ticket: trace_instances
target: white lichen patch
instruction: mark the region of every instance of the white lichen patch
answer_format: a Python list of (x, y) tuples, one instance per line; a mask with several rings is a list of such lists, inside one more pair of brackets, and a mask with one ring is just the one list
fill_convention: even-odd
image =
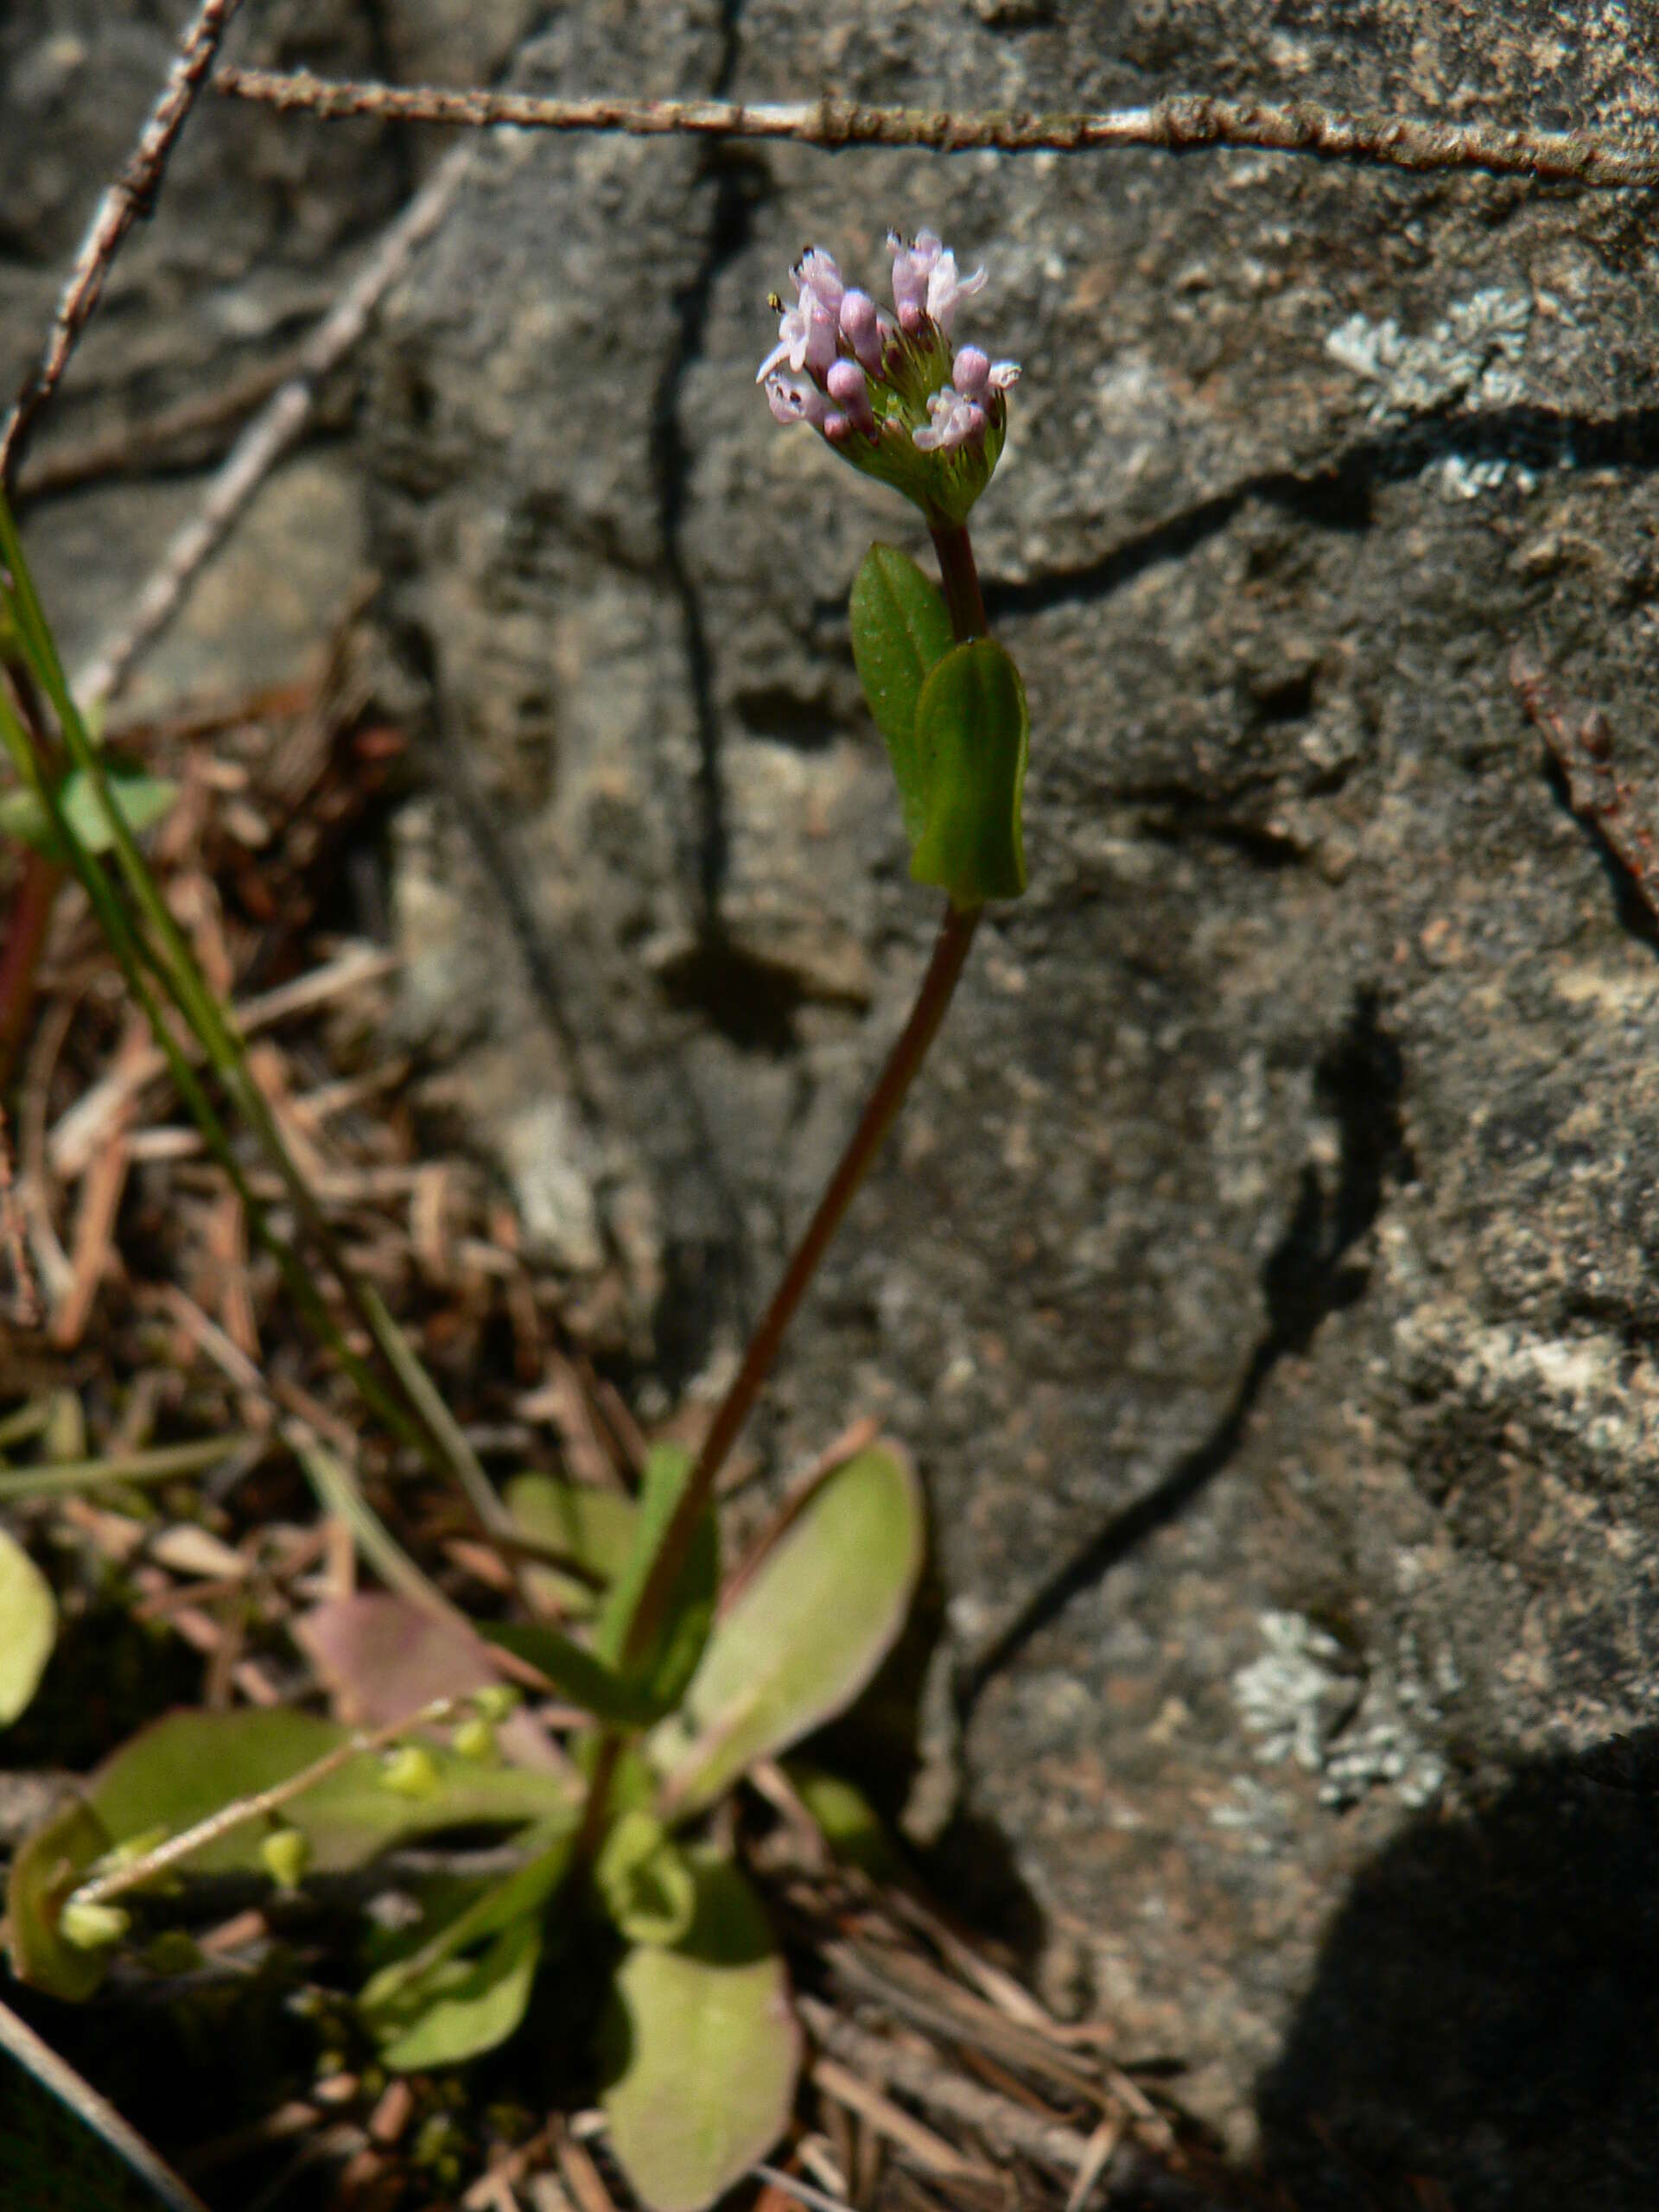
[(1404, 334), (1393, 316), (1376, 321), (1358, 312), (1328, 334), (1325, 349), (1334, 359), (1376, 387), (1369, 417), (1375, 425), (1457, 405), (1491, 407), (1514, 404), (1524, 394), (1521, 367), (1534, 309), (1529, 295), (1491, 286), (1457, 303), (1430, 330), (1413, 337)]
[(1259, 1624), (1265, 1648), (1261, 1656), (1233, 1675), (1233, 1693), (1245, 1728), (1259, 1739), (1255, 1754), (1262, 1764), (1274, 1765), (1292, 1760), (1310, 1774), (1319, 1772), (1324, 1765), (1326, 1742), (1357, 1701), (1357, 1685), (1338, 1669), (1343, 1650), (1336, 1639), (1300, 1614), (1273, 1611), (1260, 1615)]
[[(1325, 353), (1372, 387), (1367, 425), (1376, 429), (1454, 410), (1490, 410), (1515, 405), (1525, 394), (1522, 364), (1535, 307), (1530, 295), (1493, 285), (1454, 305), (1426, 332), (1408, 336), (1393, 316), (1376, 321), (1356, 312), (1326, 335)], [(1442, 492), (1448, 498), (1471, 499), (1509, 481), (1529, 491), (1536, 480), (1531, 471), (1504, 458), (1452, 453), (1437, 464)]]
[[(1266, 1766), (1291, 1762), (1319, 1778), (1319, 1801), (1336, 1809), (1355, 1803), (1374, 1788), (1389, 1787), (1406, 1807), (1415, 1808), (1433, 1802), (1446, 1783), (1446, 1763), (1427, 1738), (1443, 1719), (1408, 1637), (1402, 1641), (1396, 1664), (1376, 1671), (1362, 1685), (1344, 1666), (1345, 1656), (1337, 1640), (1301, 1614), (1271, 1611), (1259, 1617), (1264, 1652), (1232, 1677), (1233, 1693), (1244, 1727), (1257, 1738), (1256, 1758)], [(1438, 1675), (1447, 1687), (1456, 1684), (1455, 1664), (1448, 1661)]]

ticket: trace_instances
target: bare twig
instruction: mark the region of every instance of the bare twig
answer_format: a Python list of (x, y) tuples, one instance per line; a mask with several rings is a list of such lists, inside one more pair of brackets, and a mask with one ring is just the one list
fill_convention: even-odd
[(238, 1798), (130, 1861), (117, 1865), (74, 1890), (70, 1902), (87, 1904), (105, 1902), (137, 1888), (237, 1828), (276, 1812), (359, 1758), (391, 1745), (409, 1733), (448, 1719), (466, 1702), (463, 1698), (444, 1697), (434, 1700), (388, 1725), (355, 1732), (303, 1769), (263, 1790)]
[(472, 156), (465, 145), (453, 152), (390, 226), (368, 260), (301, 350), (298, 369), (242, 433), (210, 485), (198, 513), (176, 533), (122, 628), (76, 679), (74, 692), (86, 710), (105, 702), (118, 692), (140, 655), (154, 642), (177, 610), (190, 583), (272, 467), (302, 433), (315, 405), (319, 385), (358, 342), (381, 297), (403, 272), (415, 250), (435, 230), (448, 210)]
[(686, 134), (788, 140), (833, 150), (863, 146), (1017, 152), (1140, 147), (1179, 153), (1219, 147), (1251, 148), (1422, 171), (1469, 168), (1605, 188), (1639, 187), (1659, 182), (1659, 143), (1598, 132), (1541, 130), (1399, 117), (1375, 111), (1339, 112), (1303, 101), (1281, 104), (1178, 95), (1142, 107), (1105, 112), (937, 110), (867, 105), (840, 100), (749, 105), (726, 101), (551, 98), (502, 91), (406, 87), (235, 67), (219, 73), (215, 87), (225, 95), (333, 118), (358, 117), (479, 127), (497, 126), (643, 136)]
[[(832, 2007), (804, 1994), (797, 1999), (799, 2011), (815, 2041), (830, 2057), (816, 2062), (813, 2078), (836, 2095), (847, 2098), (846, 2078), (852, 2069), (885, 2080), (941, 2118), (976, 2130), (1003, 2156), (1016, 2151), (1069, 2180), (1092, 2161), (1091, 2138), (982, 2086), (922, 2053), (873, 2034), (841, 2017)], [(960, 2158), (960, 2169), (972, 2170), (972, 2161)]]
[(134, 223), (149, 213), (175, 143), (211, 67), (239, 0), (201, 0), (159, 98), (151, 110), (123, 175), (105, 193), (80, 247), (41, 354), (0, 430), (0, 493), (8, 489), (22, 449), (38, 416), (63, 375), (79, 339), (98, 303), (111, 263)]
[(0, 2002), (0, 2046), (86, 2126), (93, 2131), (172, 2212), (207, 2212), (200, 2198), (166, 2164), (119, 2112), (8, 2006)]
[(218, 456), (230, 434), (296, 372), (296, 359), (264, 364), (215, 391), (191, 397), (170, 407), (79, 441), (32, 450), (16, 475), (19, 502), (22, 505), (80, 488), (88, 484), (139, 474), (159, 467), (203, 467)]

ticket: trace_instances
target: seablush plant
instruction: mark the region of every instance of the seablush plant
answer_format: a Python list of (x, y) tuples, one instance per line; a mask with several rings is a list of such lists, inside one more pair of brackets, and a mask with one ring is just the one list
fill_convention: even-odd
[[(988, 632), (966, 520), (1001, 455), (1017, 366), (953, 339), (957, 308), (985, 284), (929, 232), (892, 240), (892, 310), (847, 283), (826, 251), (809, 251), (759, 378), (779, 421), (800, 423), (918, 507), (938, 555), (944, 593), (899, 549), (873, 545), (851, 590), (854, 657), (893, 769), (916, 880), (948, 894), (938, 944), (911, 1017), (697, 1454), (655, 1449), (635, 1499), (524, 1475), (500, 1498), (486, 1483), (442, 1400), (372, 1290), (347, 1275), (247, 1074), (240, 1041), (166, 912), (133, 835), (160, 792), (118, 791), (70, 696), (14, 532), (0, 504), (0, 617), (29, 671), (23, 686), (0, 690), (0, 729), (20, 776), (11, 823), (79, 875), (196, 1118), (295, 1289), (376, 1410), (460, 1480), (484, 1522), (539, 1556), (522, 1581), (533, 1620), (468, 1624), (435, 1591), (315, 1437), (290, 1439), (326, 1503), (345, 1516), (381, 1577), (450, 1637), (454, 1694), (368, 1734), (287, 1711), (171, 1715), (120, 1750), (15, 1857), (7, 1903), (12, 1961), (22, 1976), (64, 1998), (86, 1997), (132, 1931), (130, 1897), (152, 1918), (166, 1884), (209, 1872), (260, 1873), (281, 1893), (364, 1865), (397, 1842), (453, 1828), (499, 1828), (518, 1847), (511, 1872), (453, 1874), (428, 1890), (420, 1925), (375, 1960), (356, 2010), (384, 2064), (408, 2069), (457, 2063), (502, 2043), (524, 2018), (535, 1979), (586, 1910), (610, 1924), (616, 1962), (599, 2034), (613, 2149), (654, 2212), (695, 2212), (748, 2169), (786, 2123), (800, 2058), (784, 1965), (760, 1899), (706, 1823), (736, 1784), (855, 1698), (900, 1630), (923, 1557), (923, 1515), (916, 1476), (896, 1448), (873, 1444), (824, 1470), (722, 1586), (714, 1484), (820, 1259), (931, 1045), (988, 899), (1017, 897), (1026, 882), (1020, 810), (1029, 724), (1019, 671)], [(375, 1371), (349, 1354), (302, 1260), (255, 1208), (218, 1112), (167, 1027), (165, 1001), (193, 1029), (232, 1104), (249, 1121), (381, 1357)], [(503, 1754), (501, 1665), (586, 1713), (561, 1771), (512, 1764)], [(16, 1563), (0, 1599), (49, 1637), (50, 1613)], [(44, 772), (35, 689), (48, 704), (73, 780)], [(0, 1719), (33, 1688), (34, 1659), (0, 1679)]]

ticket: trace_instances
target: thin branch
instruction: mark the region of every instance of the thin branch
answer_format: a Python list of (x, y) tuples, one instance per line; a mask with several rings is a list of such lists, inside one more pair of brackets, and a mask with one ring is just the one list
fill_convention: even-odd
[(1369, 111), (1344, 114), (1303, 101), (1279, 104), (1192, 95), (1173, 97), (1143, 107), (1104, 112), (936, 110), (860, 105), (828, 97), (814, 102), (747, 105), (724, 101), (554, 98), (486, 90), (450, 90), (327, 79), (308, 72), (280, 73), (231, 67), (214, 80), (219, 92), (290, 111), (479, 127), (509, 124), (520, 128), (645, 136), (685, 134), (786, 140), (833, 150), (861, 146), (1018, 152), (1141, 147), (1177, 153), (1222, 147), (1250, 148), (1422, 171), (1468, 168), (1604, 188), (1642, 187), (1659, 183), (1659, 143), (1650, 137), (1508, 128), (1488, 123), (1455, 124)]
[(61, 377), (101, 295), (110, 266), (132, 226), (151, 211), (172, 149), (209, 71), (239, 0), (201, 0), (161, 93), (147, 118), (124, 171), (103, 196), (76, 257), (42, 353), (0, 430), (0, 492), (8, 489), (26, 440)]
[(389, 1724), (353, 1732), (308, 1766), (264, 1789), (235, 1799), (137, 1858), (116, 1865), (79, 1886), (65, 1904), (88, 1904), (103, 1903), (133, 1891), (239, 1827), (275, 1813), (359, 1758), (397, 1743), (404, 1736), (450, 1719), (467, 1702), (464, 1695), (438, 1698)]
[(470, 161), (471, 149), (463, 146), (445, 161), (390, 226), (364, 266), (303, 346), (297, 371), (243, 432), (209, 486), (197, 514), (175, 534), (122, 628), (75, 679), (74, 694), (87, 711), (115, 696), (140, 657), (171, 620), (194, 578), (276, 462), (301, 435), (315, 407), (319, 385), (357, 343), (382, 297), (404, 270), (415, 249), (435, 231), (451, 204)]

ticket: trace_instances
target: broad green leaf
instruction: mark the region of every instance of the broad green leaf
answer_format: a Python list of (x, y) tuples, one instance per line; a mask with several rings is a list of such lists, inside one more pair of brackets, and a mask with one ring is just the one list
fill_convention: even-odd
[[(697, 1665), (708, 1637), (718, 1589), (719, 1570), (718, 1530), (712, 1512), (702, 1514), (660, 1627), (651, 1646), (629, 1669), (631, 1681), (646, 1694), (658, 1714), (671, 1710)], [(658, 1444), (651, 1450), (639, 1503), (639, 1522), (627, 1560), (610, 1588), (594, 1636), (599, 1656), (613, 1667), (620, 1664), (639, 1605), (664, 1535), (693, 1466), (692, 1456), (680, 1446)]]
[(671, 1945), (683, 1938), (694, 1916), (696, 1891), (691, 1868), (659, 1821), (641, 1808), (625, 1812), (613, 1823), (593, 1868), (594, 1885), (611, 1920), (628, 1942)]
[[(177, 795), (177, 785), (111, 762), (105, 770), (111, 796), (129, 829), (137, 836), (164, 817)], [(59, 802), (72, 832), (88, 850), (99, 855), (110, 849), (113, 835), (88, 778), (75, 771), (66, 777), (59, 788)], [(45, 805), (35, 791), (23, 786), (0, 797), (0, 832), (61, 860), (57, 836)]]
[(688, 1858), (696, 1890), (694, 1915), (685, 1935), (673, 1947), (642, 1946), (629, 1952), (617, 1970), (599, 2042), (607, 2084), (603, 2097), (613, 2150), (632, 2186), (652, 2212), (702, 2212), (768, 2151), (788, 2122), (800, 2059), (800, 2035), (789, 2003), (786, 1975), (757, 1897), (734, 1866), (704, 1849)]
[(524, 1535), (573, 1564), (580, 1574), (561, 1573), (552, 1567), (529, 1568), (526, 1579), (533, 1591), (543, 1592), (563, 1611), (582, 1618), (597, 1610), (601, 1592), (622, 1572), (637, 1532), (639, 1509), (632, 1499), (591, 1484), (566, 1481), (539, 1473), (524, 1473), (507, 1483), (504, 1497), (510, 1514)]
[(926, 826), (912, 853), (911, 874), (915, 880), (944, 889), (959, 907), (1019, 897), (1026, 888), (1021, 811), (1030, 721), (1022, 683), (1012, 658), (994, 639), (982, 639), (955, 647), (930, 671), (916, 706), (916, 741), (928, 794)]
[[(10, 1953), (21, 1977), (63, 1996), (86, 1995), (99, 1976), (86, 1974), (87, 1955), (61, 1944), (57, 1916), (69, 1892), (103, 1853), (154, 1830), (175, 1834), (229, 1804), (290, 1778), (350, 1738), (350, 1731), (300, 1713), (274, 1709), (221, 1713), (188, 1712), (168, 1716), (141, 1732), (88, 1779), (77, 1800), (35, 1833), (13, 1860), (9, 1896)], [(484, 1767), (435, 1745), (429, 1751), (439, 1786), (429, 1796), (411, 1798), (385, 1786), (378, 1754), (357, 1758), (285, 1804), (281, 1821), (303, 1835), (313, 1868), (324, 1872), (351, 1870), (399, 1840), (457, 1827), (512, 1827), (571, 1815), (570, 1786), (559, 1777), (511, 1767)], [(267, 1823), (255, 1819), (234, 1827), (191, 1856), (186, 1872), (259, 1871)]]
[(663, 1781), (663, 1802), (678, 1817), (711, 1805), (755, 1761), (787, 1747), (845, 1707), (868, 1681), (902, 1627), (923, 1559), (924, 1522), (920, 1488), (908, 1460), (891, 1446), (875, 1446), (835, 1468), (793, 1518), (718, 1622), (682, 1705), (646, 1739), (645, 1752)]
[(56, 1607), (50, 1585), (22, 1547), (5, 1531), (0, 1529), (0, 1728), (16, 1719), (32, 1699), (54, 1646), (56, 1625)]
[(383, 2006), (372, 2024), (381, 2043), (380, 2056), (386, 2065), (402, 2072), (453, 2065), (496, 2047), (514, 2031), (524, 2014), (542, 1949), (543, 1932), (540, 1918), (533, 1914), (514, 1920), (493, 1940), (480, 1958), (445, 1960), (417, 1988), (406, 1989)]
[(854, 658), (870, 709), (888, 750), (900, 797), (906, 831), (912, 845), (925, 830), (930, 813), (925, 766), (916, 747), (917, 706), (925, 677), (952, 645), (952, 628), (944, 600), (913, 560), (897, 550), (880, 543), (871, 546), (854, 582), (849, 605)]

